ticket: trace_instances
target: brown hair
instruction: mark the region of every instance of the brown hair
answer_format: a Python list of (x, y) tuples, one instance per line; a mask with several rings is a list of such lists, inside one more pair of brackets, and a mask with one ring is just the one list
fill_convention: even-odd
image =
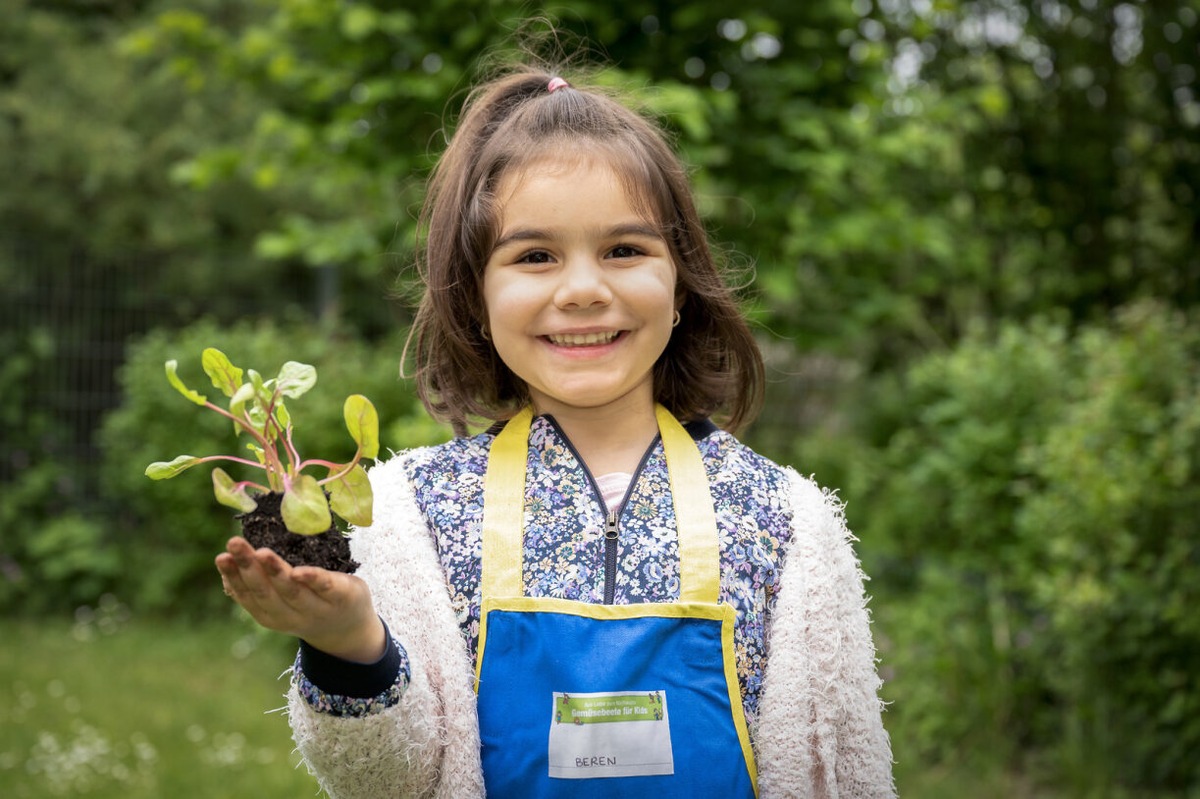
[(756, 414), (763, 394), (764, 370), (761, 355), (733, 294), (721, 277), (695, 206), (687, 173), (658, 126), (601, 91), (574, 85), (547, 91), (552, 72), (524, 67), (479, 86), (466, 98), (460, 123), (432, 175), (419, 223), (426, 242), (417, 265), (425, 286), (404, 353), (414, 360), (418, 397), (434, 417), (451, 423), (458, 435), (466, 433), (468, 421), (506, 419), (530, 400), (525, 385), (502, 361), (484, 332), (483, 271), (499, 233), (495, 191), (502, 177), (550, 154), (603, 159), (620, 177), (633, 205), (659, 226), (676, 267), (681, 319), (653, 370), (654, 398), (684, 422), (720, 413), (726, 428), (737, 430)]

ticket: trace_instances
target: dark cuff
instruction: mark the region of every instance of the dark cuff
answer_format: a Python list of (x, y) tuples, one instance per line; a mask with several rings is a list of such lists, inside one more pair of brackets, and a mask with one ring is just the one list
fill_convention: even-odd
[(405, 659), (403, 651), (393, 640), (385, 622), (385, 652), (379, 660), (370, 664), (355, 663), (328, 654), (300, 639), (299, 663), (304, 676), (316, 687), (327, 694), (364, 699), (377, 697), (390, 689), (396, 682)]

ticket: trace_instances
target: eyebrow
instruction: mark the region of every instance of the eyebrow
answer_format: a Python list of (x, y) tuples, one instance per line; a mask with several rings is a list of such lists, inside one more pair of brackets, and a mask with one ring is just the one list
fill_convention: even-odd
[[(638, 236), (652, 238), (658, 240), (664, 240), (662, 233), (652, 226), (642, 223), (627, 223), (614, 226), (603, 231), (602, 235), (606, 238), (618, 238), (628, 236)], [(515, 242), (553, 238), (553, 234), (545, 230), (533, 228), (519, 228), (498, 239), (492, 248), (493, 252)]]

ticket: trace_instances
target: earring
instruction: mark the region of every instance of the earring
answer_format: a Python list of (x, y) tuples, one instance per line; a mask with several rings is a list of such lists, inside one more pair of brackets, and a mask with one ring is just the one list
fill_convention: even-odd
[(681, 320), (681, 314), (679, 310), (674, 311), (674, 315), (672, 323), (672, 328), (676, 327), (680, 324)]
[(480, 333), (482, 338), (486, 341), (490, 341), (490, 334), (486, 326), (480, 326)]

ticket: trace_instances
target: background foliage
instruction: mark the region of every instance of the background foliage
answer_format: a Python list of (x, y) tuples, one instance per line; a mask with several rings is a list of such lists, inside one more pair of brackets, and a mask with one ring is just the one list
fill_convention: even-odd
[[(166, 382), (162, 366), (167, 359), (179, 359), (179, 375), (186, 385), (201, 388), (211, 384), (200, 367), (200, 352), (209, 345), (224, 351), (234, 364), (272, 378), (287, 359), (317, 365), (317, 387), (288, 406), (297, 424), (296, 444), (301, 454), (335, 460), (352, 458), (355, 446), (343, 422), (343, 401), (351, 393), (368, 395), (381, 417), (381, 441), (394, 449), (450, 435), (429, 420), (397, 374), (402, 341), (394, 335), (369, 345), (334, 329), (314, 330), (310, 321), (240, 323), (222, 327), (204, 319), (179, 331), (155, 331), (133, 343), (119, 377), (124, 396), (122, 406), (107, 415), (98, 437), (104, 457), (103, 484), (106, 495), (121, 505), (121, 550), (126, 568), (118, 590), (136, 595), (142, 608), (193, 612), (225, 606), (222, 596), (211, 591), (212, 559), (239, 527), (229, 511), (213, 501), (196, 501), (212, 490), (207, 468), (147, 487), (146, 464), (185, 453), (202, 455), (234, 452), (246, 439), (234, 440), (229, 423), (181, 398)], [(236, 467), (228, 470), (235, 479), (256, 479), (250, 469), (240, 473)]]
[(386, 1), (267, 0), (0, 0), (0, 344), (7, 354), (0, 368), (0, 607), (35, 614), (71, 609), (112, 590), (138, 612), (203, 614), (215, 608), (211, 555), (229, 524), (200, 477), (152, 485), (140, 475), (146, 461), (224, 447), (225, 431), (169, 392), (160, 371), (167, 356), (191, 366), (210, 343), (264, 372), (291, 358), (316, 364), (321, 386), (297, 408), (337, 436), (336, 408), (351, 389), (377, 401), (392, 449), (445, 437), (421, 415), (396, 368), (408, 309), (386, 297), (411, 290), (410, 256), (422, 183), (484, 54), (503, 55), (527, 19), (548, 11), (566, 52), (583, 36), (606, 67), (595, 79), (622, 88), (664, 121), (692, 166), (705, 217), (734, 268), (754, 267), (746, 295), (772, 369), (768, 405), (748, 439), (763, 452), (841, 488), (871, 582), (901, 785), (929, 788), (928, 775), (958, 768), (1014, 775), (1022, 790), (1087, 795), (1200, 792), (1196, 598), (1198, 551), (1200, 204), (1199, 3), (1194, 0), (877, 0), (692, 4), (575, 2), (548, 9), (508, 0), (432, 0), (418, 9)]

